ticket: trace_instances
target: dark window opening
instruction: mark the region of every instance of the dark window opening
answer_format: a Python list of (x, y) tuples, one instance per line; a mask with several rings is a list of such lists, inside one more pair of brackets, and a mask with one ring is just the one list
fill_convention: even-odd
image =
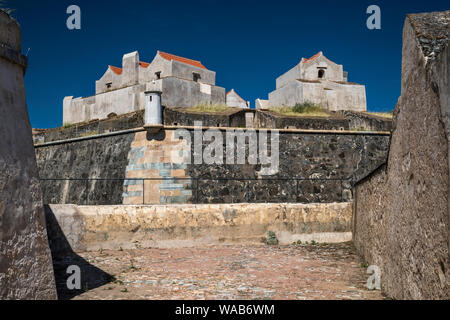
[(106, 87), (109, 89), (110, 87), (111, 89), (112, 83), (106, 83)]
[(325, 70), (321, 69), (318, 71), (318, 78), (324, 78), (325, 72)]
[(198, 82), (199, 79), (201, 79), (200, 74), (196, 73), (193, 73), (193, 81)]
[(161, 79), (161, 72), (156, 72), (155, 74), (158, 80)]

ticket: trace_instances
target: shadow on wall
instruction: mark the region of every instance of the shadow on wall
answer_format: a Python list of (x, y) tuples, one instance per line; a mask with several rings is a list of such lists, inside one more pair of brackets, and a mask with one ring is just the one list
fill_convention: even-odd
[[(49, 243), (52, 257), (58, 300), (66, 300), (71, 299), (87, 291), (101, 286), (112, 281), (113, 277), (100, 269), (90, 264), (84, 259), (78, 255), (73, 251), (54, 214), (49, 206), (45, 204), (45, 213)], [(81, 273), (81, 289), (76, 289), (72, 290), (68, 289), (66, 282), (71, 275), (67, 273), (67, 268), (73, 265), (79, 266)]]

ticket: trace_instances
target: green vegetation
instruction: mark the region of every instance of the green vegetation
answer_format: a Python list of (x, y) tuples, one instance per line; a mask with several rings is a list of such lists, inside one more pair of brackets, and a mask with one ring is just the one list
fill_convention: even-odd
[(381, 117), (392, 119), (393, 117), (393, 109), (392, 111), (384, 112), (366, 112), (366, 114), (372, 115), (376, 116)]
[(279, 107), (273, 107), (268, 110), (282, 115), (291, 116), (299, 116), (322, 117), (328, 117), (330, 116), (325, 110), (323, 106), (308, 101), (301, 104), (297, 104), (292, 107), (283, 106)]
[(85, 137), (97, 135), (100, 133), (97, 131), (93, 131), (91, 132), (85, 132), (79, 135), (79, 137)]
[(217, 113), (223, 112), (229, 110), (229, 107), (226, 105), (220, 104), (216, 104), (202, 103), (192, 107), (191, 107), (187, 109), (188, 111), (197, 112)]
[(69, 128), (73, 126), (73, 124), (69, 123), (64, 123), (63, 126), (63, 128)]

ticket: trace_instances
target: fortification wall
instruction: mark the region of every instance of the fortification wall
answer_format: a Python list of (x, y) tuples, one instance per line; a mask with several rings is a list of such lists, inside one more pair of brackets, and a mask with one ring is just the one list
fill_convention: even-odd
[(1, 9), (0, 12), (0, 113), (3, 117), (0, 129), (0, 299), (56, 299), (56, 291), (51, 256), (49, 249), (36, 161), (32, 142), (31, 131), (25, 98), (24, 75), (28, 61), (21, 53), (21, 34), (19, 24)]
[[(247, 127), (246, 114), (250, 112), (255, 113), (249, 127), (261, 128), (282, 129), (340, 130), (354, 130), (379, 131), (390, 132), (392, 125), (391, 119), (379, 117), (367, 114), (347, 111), (340, 113), (336, 113), (327, 118), (317, 117), (292, 117), (279, 115), (269, 111), (229, 108), (231, 109), (221, 113), (190, 112), (183, 108), (175, 108), (163, 107), (163, 121), (166, 126), (193, 126), (195, 121), (201, 121), (204, 127), (237, 127), (242, 128)], [(144, 110), (138, 111), (101, 120), (96, 120), (50, 129), (35, 129), (33, 137), (35, 144), (106, 133), (142, 127), (144, 123)]]
[[(389, 134), (326, 131), (320, 132), (308, 132), (297, 130), (282, 130), (279, 136), (279, 172), (272, 176), (261, 177), (261, 164), (249, 164), (247, 156), (245, 164), (195, 164), (194, 160), (189, 164), (184, 164), (173, 157), (186, 148), (186, 144), (174, 137), (174, 130), (183, 128), (179, 127), (168, 127), (156, 134), (147, 133), (144, 129), (135, 129), (124, 132), (111, 133), (105, 136), (93, 136), (36, 146), (36, 152), (40, 177), (46, 179), (79, 178), (120, 179), (114, 182), (100, 181), (86, 183), (82, 180), (66, 181), (42, 181), (45, 203), (103, 204), (182, 203), (297, 202), (325, 202), (346, 201), (352, 198), (350, 182), (330, 179), (346, 179), (353, 175), (356, 181), (385, 161), (389, 140)], [(194, 128), (184, 127), (193, 142)], [(226, 132), (225, 128), (221, 128), (225, 154)], [(188, 149), (190, 156), (198, 153), (192, 144)], [(248, 150), (235, 149), (236, 154), (248, 154)], [(152, 178), (157, 181), (134, 181), (134, 179)], [(202, 141), (202, 154), (210, 143)], [(326, 179), (311, 181), (296, 181), (295, 179)], [(275, 179), (280, 180), (265, 181), (260, 178)], [(260, 130), (249, 130), (258, 135)], [(269, 137), (268, 151), (272, 150)]]
[(326, 118), (316, 117), (298, 117), (290, 116), (292, 117), (278, 115), (269, 111), (256, 111), (256, 123), (257, 127), (268, 128), (293, 129), (302, 129), (325, 130), (350, 130), (349, 122), (346, 118), (339, 116)]
[[(54, 205), (46, 206), (47, 221), (52, 224), (48, 229), (52, 231), (49, 236), (55, 244), (64, 244), (68, 242), (73, 250), (80, 252), (108, 249), (116, 250), (155, 247), (159, 248), (201, 246), (219, 244), (234, 244), (238, 243), (263, 244), (269, 230), (275, 233), (280, 244), (291, 244), (299, 240), (331, 243), (349, 241), (351, 237), (351, 225), (352, 207), (351, 203), (333, 203), (329, 204), (226, 204), (204, 205), (167, 205), (145, 206), (94, 206)], [(68, 247), (61, 245), (54, 249), (56, 255), (63, 256)]]
[(450, 295), (450, 266), (449, 247), (450, 241), (449, 172), (450, 112), (449, 33), (450, 11), (445, 12), (408, 15), (405, 22), (403, 34), (402, 93), (394, 113), (393, 131), (387, 167), (381, 168), (356, 186), (354, 225), (354, 241), (357, 249), (369, 264), (378, 265), (381, 269), (382, 288), (388, 296), (398, 299), (448, 299)]

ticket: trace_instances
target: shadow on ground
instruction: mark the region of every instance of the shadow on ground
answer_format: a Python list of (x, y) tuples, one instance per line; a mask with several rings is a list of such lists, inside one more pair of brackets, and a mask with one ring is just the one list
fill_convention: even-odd
[[(51, 206), (45, 205), (45, 213), (48, 237), (52, 258), (58, 298), (60, 300), (68, 300), (89, 290), (94, 289), (112, 281), (113, 277), (109, 274), (96, 267), (80, 256), (73, 251), (55, 216), (50, 207)], [(73, 265), (78, 266), (81, 271), (81, 289), (76, 289), (70, 290), (67, 286), (67, 280), (73, 273), (67, 273), (67, 268)]]

